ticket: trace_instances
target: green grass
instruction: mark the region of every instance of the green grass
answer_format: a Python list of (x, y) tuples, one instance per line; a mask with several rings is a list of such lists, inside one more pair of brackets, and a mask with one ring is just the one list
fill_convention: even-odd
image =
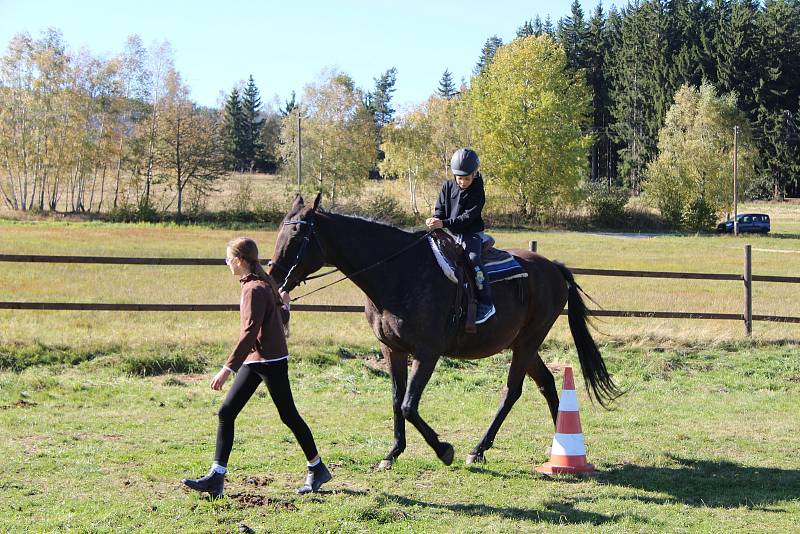
[[(589, 458), (602, 472), (592, 480), (548, 479), (533, 474), (532, 468), (543, 461), (553, 430), (544, 401), (530, 382), (500, 433), (484, 467), (465, 467), (462, 459), (482, 436), (494, 413), (507, 370), (507, 353), (478, 362), (442, 360), (423, 398), (421, 413), (457, 449), (457, 462), (444, 468), (410, 425), (408, 449), (392, 472), (376, 472), (373, 468), (391, 445), (390, 383), (376, 359), (378, 345), (361, 314), (294, 313), (290, 340), (292, 384), (298, 404), (336, 475), (328, 493), (300, 498), (292, 492), (303, 476), (303, 455), (280, 421), (264, 390), (259, 392), (239, 419), (228, 492), (240, 496), (213, 503), (180, 490), (179, 478), (203, 474), (211, 456), (220, 395), (207, 384), (239, 332), (236, 313), (145, 313), (0, 310), (0, 494), (0, 532), (61, 531), (236, 531), (241, 522), (258, 531), (406, 532), (411, 531), (792, 532), (800, 518), (800, 449), (796, 419), (800, 393), (800, 325), (756, 323), (753, 340), (745, 340), (739, 322), (603, 319), (595, 336), (617, 381), (628, 391), (610, 412), (590, 403), (581, 390), (581, 414)], [(800, 206), (767, 204), (745, 207), (772, 214), (774, 235), (767, 237), (672, 235), (638, 238), (559, 231), (492, 231), (501, 247), (523, 247), (535, 238), (542, 254), (578, 267), (741, 273), (743, 243), (752, 242), (756, 274), (795, 275), (800, 271)], [(224, 268), (0, 263), (0, 300), (21, 301), (232, 303), (238, 300), (238, 283)], [(257, 239), (265, 257), (272, 253), (275, 229), (252, 227), (248, 231), (172, 225), (127, 225), (46, 221), (0, 221), (0, 253), (223, 258), (226, 241), (244, 233)], [(604, 308), (739, 312), (743, 289), (739, 283), (578, 277), (579, 282)], [(755, 312), (799, 316), (800, 286), (755, 283)], [(576, 363), (566, 321), (560, 319), (542, 351), (547, 362)], [(361, 304), (364, 296), (345, 282), (302, 301), (312, 303)], [(314, 282), (295, 291), (295, 297), (325, 282)]]
[[(390, 383), (385, 373), (359, 355), (320, 365), (293, 358), (290, 369), (296, 400), (335, 476), (325, 493), (298, 498), (292, 491), (303, 479), (303, 456), (262, 388), (239, 418), (226, 499), (215, 503), (180, 489), (179, 478), (203, 474), (213, 449), (214, 413), (223, 396), (207, 387), (210, 374), (174, 374), (144, 378), (125, 372), (125, 363), (107, 355), (70, 367), (32, 367), (20, 373), (0, 373), (0, 453), (5, 460), (0, 475), (0, 532), (58, 531), (235, 531), (242, 522), (258, 532), (441, 532), (530, 531), (599, 532), (792, 532), (800, 518), (800, 446), (797, 439), (796, 407), (800, 401), (800, 363), (796, 345), (762, 347), (748, 342), (707, 350), (693, 346), (671, 351), (606, 345), (603, 352), (617, 380), (628, 391), (609, 412), (591, 404), (580, 390), (581, 417), (589, 459), (601, 472), (594, 479), (546, 479), (531, 470), (543, 461), (553, 430), (545, 404), (530, 381), (500, 432), (485, 466), (466, 467), (462, 460), (490, 423), (507, 369), (506, 354), (466, 366), (440, 365), (426, 392), (420, 412), (458, 450), (453, 467), (443, 467), (415, 430), (408, 426), (408, 448), (391, 472), (376, 472), (374, 466), (391, 445)], [(570, 347), (551, 343), (544, 358), (567, 363), (574, 359)], [(350, 346), (343, 354), (350, 356), (364, 350)]]

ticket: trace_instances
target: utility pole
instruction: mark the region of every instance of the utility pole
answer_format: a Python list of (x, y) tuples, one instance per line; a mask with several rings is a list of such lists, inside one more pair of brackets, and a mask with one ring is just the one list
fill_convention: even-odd
[(733, 225), (734, 235), (738, 237), (738, 222), (737, 218), (738, 212), (738, 149), (739, 127), (734, 125), (734, 145), (733, 168)]
[(302, 165), (301, 132), (301, 117), (299, 108), (298, 107), (297, 126), (297, 184), (299, 189), (302, 183), (302, 170), (301, 172)]

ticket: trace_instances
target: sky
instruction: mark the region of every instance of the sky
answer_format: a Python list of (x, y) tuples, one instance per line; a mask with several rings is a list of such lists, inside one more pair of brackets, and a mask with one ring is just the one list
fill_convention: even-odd
[[(176, 68), (191, 90), (192, 98), (201, 105), (219, 107), (222, 95), (252, 74), (265, 103), (284, 101), (294, 89), (301, 96), (303, 87), (317, 78), (324, 69), (335, 68), (350, 75), (358, 86), (366, 90), (374, 88), (374, 79), (391, 67), (397, 67), (397, 81), (393, 102), (399, 111), (425, 99), (434, 92), (445, 69), (449, 69), (457, 84), (463, 78), (468, 79), (486, 39), (495, 34), (506, 42), (514, 38), (516, 30), (528, 19), (549, 14), (554, 22), (569, 12), (570, 0), (496, 0), (492, 1), (414, 0), (345, 0), (257, 1), (235, 0), (217, 1), (125, 0), (0, 0), (0, 44), (4, 53), (12, 35), (25, 31), (36, 37), (49, 26), (62, 30), (64, 40), (73, 52), (86, 47), (94, 56), (109, 57), (122, 52), (128, 35), (139, 34), (146, 46), (166, 40), (172, 44)], [(586, 17), (594, 10), (596, 2), (581, 1)]]

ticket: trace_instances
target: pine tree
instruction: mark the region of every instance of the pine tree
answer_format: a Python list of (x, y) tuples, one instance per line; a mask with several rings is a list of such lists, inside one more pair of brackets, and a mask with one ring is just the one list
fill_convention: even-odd
[(704, 39), (710, 25), (710, 15), (704, 0), (668, 0), (666, 13), (668, 32), (668, 78), (671, 90), (676, 89), (684, 84), (699, 86), (704, 79), (713, 80), (713, 76), (703, 75), (709, 62), (708, 57), (704, 44)]
[(283, 117), (289, 116), (298, 106), (298, 104), (296, 101), (296, 94), (293, 90), (291, 94), (291, 99), (287, 99), (283, 107), (279, 109), (279, 114)]
[(222, 139), (225, 155), (225, 164), (227, 170), (244, 171), (243, 146), (244, 137), (243, 134), (244, 128), (243, 127), (244, 117), (241, 99), (238, 89), (234, 87), (231, 92), (226, 101), (223, 116)]
[(798, 111), (798, 100), (800, 96), (800, 55), (797, 51), (800, 40), (800, 3), (792, 0), (766, 0), (757, 20), (758, 33), (760, 38), (757, 62), (759, 66), (759, 80), (756, 95), (756, 124), (759, 137), (759, 144), (765, 169), (771, 176), (770, 188), (775, 199), (784, 197), (798, 170), (800, 151), (797, 140), (792, 134), (793, 118)]
[(527, 19), (520, 28), (517, 29), (516, 36), (519, 38), (535, 35), (534, 27), (531, 21)]
[(550, 15), (548, 14), (545, 18), (544, 22), (542, 26), (542, 33), (548, 35), (552, 37), (555, 35), (555, 29), (554, 29)]
[(373, 92), (368, 94), (366, 103), (368, 108), (371, 109), (374, 115), (376, 126), (380, 129), (392, 121), (395, 110), (391, 106), (392, 93), (396, 90), (395, 88), (397, 68), (393, 67), (386, 71), (379, 77), (374, 79), (375, 84), (375, 88)]
[(492, 61), (497, 51), (503, 44), (502, 40), (496, 35), (491, 36), (493, 37), (488, 38), (483, 47), (477, 63), (474, 69), (474, 74), (477, 75), (481, 74), (488, 66)]
[(264, 120), (260, 117), (261, 113), (261, 101), (258, 89), (251, 74), (242, 94), (241, 104), (242, 106), (242, 130), (241, 134), (242, 140), (241, 151), (242, 163), (243, 167), (251, 172), (258, 165), (257, 156), (261, 152), (260, 135)]
[(586, 27), (583, 51), (587, 82), (592, 91), (593, 99), (593, 127), (595, 134), (595, 141), (590, 152), (591, 170), (591, 180), (596, 181), (603, 177), (610, 178), (612, 175), (609, 168), (611, 162), (609, 155), (611, 149), (608, 131), (608, 126), (610, 121), (609, 108), (610, 103), (609, 98), (606, 68), (606, 53), (610, 45), (607, 27), (602, 5), (598, 4)]
[(447, 68), (443, 73), (439, 82), (439, 86), (436, 92), (437, 95), (441, 97), (449, 100), (458, 94), (458, 90), (457, 90), (451, 74)]
[(563, 18), (559, 20), (557, 35), (559, 41), (565, 49), (569, 63), (572, 68), (586, 68), (585, 48), (588, 44), (586, 23), (585, 23), (583, 11), (578, 0), (572, 0), (570, 16)]
[(545, 32), (543, 26), (542, 21), (539, 15), (537, 14), (533, 21), (532, 27), (533, 33), (534, 35), (538, 36)]

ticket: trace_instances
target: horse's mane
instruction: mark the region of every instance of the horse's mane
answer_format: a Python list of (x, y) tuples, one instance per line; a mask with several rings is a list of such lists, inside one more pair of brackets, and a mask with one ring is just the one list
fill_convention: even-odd
[(397, 236), (412, 237), (421, 237), (426, 231), (422, 230), (410, 231), (399, 228), (383, 221), (377, 220), (371, 218), (358, 215), (339, 213), (322, 209), (318, 209), (318, 212), (327, 215), (344, 218), (353, 221), (359, 222), (366, 225), (377, 226), (389, 231)]

